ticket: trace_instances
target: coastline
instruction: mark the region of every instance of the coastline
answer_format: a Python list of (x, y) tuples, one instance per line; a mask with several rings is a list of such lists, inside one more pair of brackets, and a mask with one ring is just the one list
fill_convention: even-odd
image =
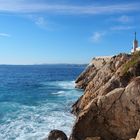
[(83, 89), (84, 91), (83, 95), (76, 101), (72, 107), (72, 113), (76, 116), (76, 120), (73, 127), (71, 135), (69, 140), (129, 140), (133, 138), (133, 140), (139, 140), (138, 138), (140, 134), (138, 132), (140, 128), (140, 122), (139, 120), (140, 116), (139, 112), (140, 106), (140, 90), (139, 92), (140, 86), (140, 52), (132, 54), (121, 54), (114, 56), (107, 60), (102, 61), (102, 58), (94, 58), (92, 61), (76, 80), (76, 88)]

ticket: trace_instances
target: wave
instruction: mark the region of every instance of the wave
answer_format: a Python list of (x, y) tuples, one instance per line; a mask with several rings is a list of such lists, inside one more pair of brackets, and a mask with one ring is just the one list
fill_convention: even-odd
[(46, 82), (40, 83), (44, 86), (51, 86), (58, 87), (64, 89), (73, 89), (75, 86), (75, 82), (73, 81), (52, 81), (50, 82)]
[[(70, 128), (72, 127), (72, 123), (74, 120), (73, 116), (72, 115), (68, 110), (65, 112), (62, 104), (49, 103), (45, 103), (45, 104), (39, 106), (33, 107), (26, 106), (18, 104), (15, 105), (15, 107), (21, 106), (19, 107), (21, 108), (16, 111), (16, 110), (13, 112), (6, 112), (5, 116), (2, 118), (0, 119), (4, 122), (3, 123), (0, 128), (0, 139), (9, 140), (15, 139), (16, 140), (37, 140), (42, 139), (45, 137), (46, 137), (50, 130), (55, 129), (60, 129), (64, 131), (68, 134), (70, 134)], [(7, 104), (11, 104), (13, 103), (9, 103)], [(59, 110), (57, 109), (58, 107), (59, 109)]]
[(56, 81), (54, 82), (49, 82), (41, 83), (42, 87), (46, 88), (51, 87), (51, 90), (46, 90), (46, 92), (51, 91), (49, 95), (45, 100), (41, 101), (37, 99), (35, 99), (38, 104), (36, 105), (26, 105), (16, 102), (0, 102), (0, 107), (1, 105), (0, 112), (0, 139), (7, 140), (40, 140), (46, 137), (47, 137), (48, 133), (53, 129), (59, 129), (63, 131), (68, 135), (70, 134), (73, 123), (75, 119), (73, 115), (70, 113), (71, 105), (82, 93), (74, 89), (74, 81)]
[(73, 89), (75, 85), (75, 82), (73, 81), (60, 81), (56, 84), (59, 86), (63, 88), (64, 89)]

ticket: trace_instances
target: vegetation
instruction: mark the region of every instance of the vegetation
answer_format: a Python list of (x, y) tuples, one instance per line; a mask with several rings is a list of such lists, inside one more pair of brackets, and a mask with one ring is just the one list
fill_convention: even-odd
[(129, 61), (125, 63), (123, 69), (122, 73), (123, 75), (127, 73), (128, 73), (129, 69), (134, 67), (140, 60), (140, 51), (136, 51), (138, 52), (133, 53), (131, 59)]

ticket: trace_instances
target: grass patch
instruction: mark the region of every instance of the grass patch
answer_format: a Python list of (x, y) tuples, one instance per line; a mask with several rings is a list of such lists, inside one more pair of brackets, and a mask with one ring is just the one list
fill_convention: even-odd
[(133, 53), (131, 59), (127, 62), (125, 63), (123, 68), (122, 75), (126, 74), (129, 70), (129, 69), (133, 67), (137, 64), (140, 59), (140, 51)]

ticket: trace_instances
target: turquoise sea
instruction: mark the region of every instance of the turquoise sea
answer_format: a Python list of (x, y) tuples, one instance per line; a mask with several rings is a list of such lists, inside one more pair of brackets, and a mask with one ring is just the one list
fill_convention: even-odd
[(68, 135), (70, 134), (74, 120), (75, 120), (74, 116), (70, 113), (71, 109), (71, 105), (77, 100), (82, 93), (82, 91), (74, 89), (74, 81), (79, 74), (84, 70), (85, 66), (83, 65), (33, 65), (27, 66), (1, 65), (0, 68), (0, 140), (40, 140), (47, 136), (50, 130), (55, 129), (59, 129), (64, 131)]

